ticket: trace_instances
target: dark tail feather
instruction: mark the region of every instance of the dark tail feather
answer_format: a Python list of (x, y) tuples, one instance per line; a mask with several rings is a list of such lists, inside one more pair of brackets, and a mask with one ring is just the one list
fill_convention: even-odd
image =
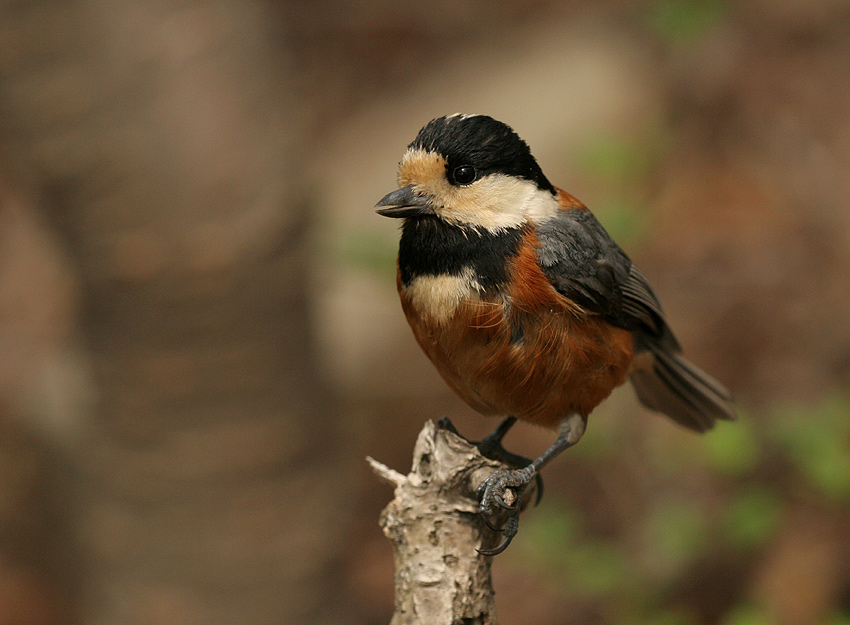
[(653, 369), (633, 371), (630, 378), (640, 401), (644, 406), (668, 416), (681, 425), (700, 432), (704, 432), (712, 427), (717, 419), (734, 420), (736, 415), (730, 394), (727, 389), (704, 372), (678, 355), (658, 348), (649, 347), (654, 356)]

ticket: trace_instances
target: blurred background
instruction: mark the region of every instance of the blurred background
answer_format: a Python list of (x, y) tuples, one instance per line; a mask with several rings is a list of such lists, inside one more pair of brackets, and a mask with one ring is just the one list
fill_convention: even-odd
[[(549, 178), (587, 203), (652, 282), (689, 357), (734, 389), (742, 418), (700, 438), (642, 410), (625, 387), (594, 413), (583, 443), (547, 468), (544, 502), (524, 515), (518, 539), (493, 565), (501, 624), (849, 625), (850, 606), (850, 3), (843, 0), (450, 1), (202, 0), (197, 2), (105, 0), (4, 0), (0, 5), (0, 624), (382, 624), (392, 613), (392, 554), (376, 522), (392, 493), (365, 468), (366, 453), (406, 473), (415, 436), (425, 420), (447, 415), (471, 439), (493, 428), (452, 396), (415, 345), (394, 294), (397, 223), (375, 216), (372, 205), (395, 186), (395, 165), (419, 128), (434, 117), (453, 112), (486, 113), (506, 122), (528, 141)], [(551, 434), (519, 425), (505, 444), (533, 457), (551, 442)]]

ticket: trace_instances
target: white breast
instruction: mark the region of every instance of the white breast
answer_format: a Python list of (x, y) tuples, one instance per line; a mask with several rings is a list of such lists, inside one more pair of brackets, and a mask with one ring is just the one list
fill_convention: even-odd
[(405, 288), (405, 293), (410, 299), (411, 304), (418, 313), (433, 323), (444, 324), (452, 318), (463, 301), (477, 296), (483, 289), (477, 281), (471, 268), (465, 268), (460, 275), (450, 275), (446, 274), (418, 276)]

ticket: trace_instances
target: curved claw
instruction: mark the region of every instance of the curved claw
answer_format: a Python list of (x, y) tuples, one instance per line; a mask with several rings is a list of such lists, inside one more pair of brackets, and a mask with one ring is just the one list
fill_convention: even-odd
[(477, 549), (478, 553), (484, 556), (495, 556), (500, 554), (505, 551), (512, 541), (514, 536), (508, 536), (506, 535), (497, 546), (491, 549)]
[(494, 556), (500, 554), (510, 545), (518, 530), (519, 522), (519, 512), (518, 510), (511, 515), (502, 531), (503, 537), (499, 544), (495, 548), (476, 550), (481, 554), (487, 556)]

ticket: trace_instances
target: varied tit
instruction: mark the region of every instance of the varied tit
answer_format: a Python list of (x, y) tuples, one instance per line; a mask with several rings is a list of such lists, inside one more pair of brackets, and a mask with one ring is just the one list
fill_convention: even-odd
[(499, 546), (481, 552), (493, 556), (506, 548), (518, 529), (519, 504), (508, 506), (505, 497), (510, 488), (520, 501), (524, 489), (550, 460), (582, 437), (589, 413), (617, 387), (630, 380), (641, 403), (692, 430), (705, 432), (718, 420), (736, 417), (728, 390), (681, 356), (681, 348), (666, 322), (661, 305), (645, 277), (581, 202), (549, 182), (525, 143), (510, 127), (488, 116), (456, 114), (435, 119), (422, 128), (399, 163), (399, 188), (378, 201), (379, 215), (402, 219), (397, 284), (404, 313), (418, 342), (448, 385), (478, 413), (508, 417), (487, 440), (493, 448), (518, 418), (557, 431), (556, 442), (534, 461), (516, 469), (495, 471), (479, 488), (480, 510), (486, 522), (497, 506), (510, 511)]

